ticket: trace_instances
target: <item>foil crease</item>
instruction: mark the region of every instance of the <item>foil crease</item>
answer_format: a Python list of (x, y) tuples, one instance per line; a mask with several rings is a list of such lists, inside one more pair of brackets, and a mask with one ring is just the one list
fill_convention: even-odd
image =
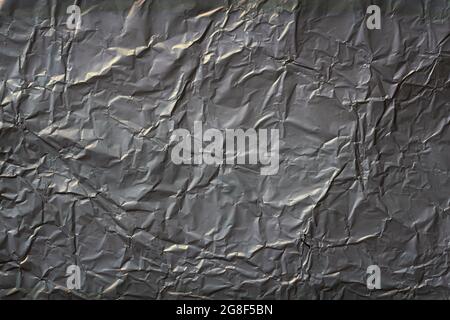
[[(0, 299), (417, 299), (450, 299), (449, 251), (450, 237), (450, 87), (450, 2), (446, 0), (399, 1), (331, 0), (208, 1), (178, 0), (156, 1), (79, 1), (82, 23), (76, 31), (68, 30), (66, 9), (73, 1), (0, 0)], [(210, 128), (277, 128), (280, 133), (279, 173), (265, 177), (250, 165), (175, 165), (170, 158), (172, 132), (179, 127), (192, 130), (195, 120)], [(373, 3), (381, 7), (382, 30), (369, 30), (366, 26), (366, 8)], [(371, 265), (380, 266), (382, 289), (368, 290), (366, 268)], [(67, 289), (67, 266), (78, 265), (81, 271), (81, 289)]]

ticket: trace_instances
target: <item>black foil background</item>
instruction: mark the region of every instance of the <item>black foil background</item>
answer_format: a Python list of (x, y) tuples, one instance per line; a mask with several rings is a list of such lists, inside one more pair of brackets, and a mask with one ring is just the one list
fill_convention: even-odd
[[(326, 0), (218, 1), (169, 0), (161, 1), (78, 1), (82, 14), (81, 28), (75, 32), (66, 27), (66, 9), (73, 1), (0, 0), (0, 299), (179, 299), (194, 298), (249, 299), (450, 298), (449, 250), (450, 240), (450, 0), (400, 1)], [(263, 176), (251, 166), (174, 165), (170, 159), (170, 135), (176, 127), (192, 130), (194, 121), (202, 121), (205, 128), (275, 128), (280, 130), (280, 169), (277, 175)], [(381, 7), (381, 31), (366, 28), (366, 7), (373, 3)], [(370, 290), (366, 288), (367, 266), (375, 264), (381, 268), (382, 290)], [(66, 268), (73, 263), (81, 268), (81, 289), (66, 289)]]

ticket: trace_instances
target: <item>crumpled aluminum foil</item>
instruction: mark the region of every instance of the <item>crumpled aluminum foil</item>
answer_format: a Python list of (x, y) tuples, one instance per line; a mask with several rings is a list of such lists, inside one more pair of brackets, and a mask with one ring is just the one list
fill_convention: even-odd
[[(450, 298), (449, 252), (450, 236), (450, 36), (449, 1), (281, 0), (257, 1), (176, 0), (158, 1), (90, 1), (0, 0), (0, 299), (183, 299), (188, 298), (237, 299)], [(180, 127), (192, 131), (196, 121), (207, 128), (225, 129), (274, 128), (279, 130), (279, 171), (272, 175), (263, 175), (252, 165), (173, 164), (171, 134)], [(367, 7), (375, 3), (381, 8), (381, 30), (367, 29)], [(369, 289), (367, 269), (374, 265), (380, 268), (381, 288)], [(81, 23), (71, 30), (69, 5), (79, 6)], [(78, 279), (73, 281), (70, 266), (76, 266)]]

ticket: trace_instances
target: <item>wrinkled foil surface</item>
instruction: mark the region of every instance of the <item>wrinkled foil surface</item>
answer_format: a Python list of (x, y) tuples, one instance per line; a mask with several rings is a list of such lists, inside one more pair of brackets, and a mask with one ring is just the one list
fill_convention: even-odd
[[(333, 0), (205, 1), (184, 0), (148, 1), (76, 1), (81, 10), (81, 25), (75, 31), (68, 28), (66, 10), (74, 1), (0, 0), (0, 299), (402, 299), (450, 299), (449, 249), (450, 243), (450, 2), (446, 0), (398, 1)], [(275, 128), (280, 132), (278, 173), (262, 176), (258, 168), (248, 165), (175, 165), (171, 159), (171, 135), (178, 127), (192, 131), (197, 120), (206, 128), (228, 129)], [(373, 3), (381, 7), (381, 30), (369, 30), (366, 25), (366, 8)], [(81, 288), (68, 290), (66, 270), (71, 264), (81, 268)], [(366, 283), (369, 265), (380, 266), (381, 289), (369, 290)]]

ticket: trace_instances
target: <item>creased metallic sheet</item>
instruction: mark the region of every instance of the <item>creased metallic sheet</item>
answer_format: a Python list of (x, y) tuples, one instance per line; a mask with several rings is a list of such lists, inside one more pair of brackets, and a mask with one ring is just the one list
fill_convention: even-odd
[(395, 1), (336, 0), (203, 1), (197, 0), (105, 1), (0, 0), (0, 299), (312, 299), (375, 298), (450, 299), (450, 18), (449, 0)]

